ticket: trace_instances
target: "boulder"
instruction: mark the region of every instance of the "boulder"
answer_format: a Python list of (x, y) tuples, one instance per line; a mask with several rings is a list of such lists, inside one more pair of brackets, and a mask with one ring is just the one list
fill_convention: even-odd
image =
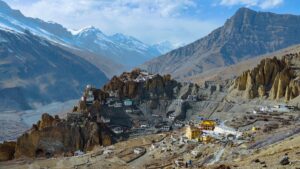
[(280, 162), (281, 165), (289, 165), (290, 163), (289, 158), (285, 156), (284, 158), (283, 156), (283, 158)]

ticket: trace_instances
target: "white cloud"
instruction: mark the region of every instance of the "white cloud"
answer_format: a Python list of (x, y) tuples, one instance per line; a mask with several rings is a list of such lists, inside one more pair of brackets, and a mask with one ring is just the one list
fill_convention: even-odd
[(220, 4), (223, 5), (227, 6), (240, 5), (255, 6), (257, 5), (257, 1), (259, 0), (221, 0)]
[(283, 3), (283, 0), (267, 0), (262, 2), (261, 1), (260, 6), (263, 10), (264, 9), (272, 8), (280, 5)]
[(244, 5), (248, 7), (254, 6), (258, 7), (262, 9), (267, 9), (276, 7), (282, 4), (283, 2), (283, 0), (221, 0), (220, 3), (220, 5), (230, 6), (237, 5)]
[(131, 35), (149, 43), (155, 43), (160, 41), (169, 40), (175, 43), (187, 43), (197, 39), (205, 35), (218, 26), (220, 25), (212, 21), (198, 20), (188, 16), (192, 12), (197, 10), (197, 0), (28, 0), (32, 3), (23, 4), (24, 0), (4, 0), (7, 2), (14, 8), (20, 9), (26, 16), (37, 17), (49, 21), (54, 21), (62, 24), (69, 28), (78, 29), (91, 25), (98, 27), (106, 33), (111, 34), (119, 32)]

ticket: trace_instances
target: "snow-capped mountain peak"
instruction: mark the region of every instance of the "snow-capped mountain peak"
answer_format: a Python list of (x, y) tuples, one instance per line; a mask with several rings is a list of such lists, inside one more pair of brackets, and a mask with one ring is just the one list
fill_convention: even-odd
[(120, 42), (132, 41), (132, 40), (136, 41), (140, 41), (135, 38), (131, 36), (125, 35), (121, 33), (117, 33), (111, 36), (110, 37), (110, 38)]
[(179, 46), (175, 45), (168, 41), (165, 41), (152, 45), (152, 47), (157, 49), (161, 54), (164, 54), (178, 47)]
[(143, 51), (148, 49), (150, 46), (131, 36), (126, 35), (119, 33), (117, 33), (115, 34), (111, 36), (110, 35), (110, 39), (116, 43), (127, 46), (129, 48), (134, 48), (139, 50), (143, 50)]
[(76, 36), (81, 37), (87, 37), (94, 36), (95, 38), (99, 37), (97, 38), (103, 38), (103, 37), (107, 38), (107, 37), (100, 29), (96, 28), (93, 26), (89, 26), (89, 27), (82, 29), (76, 34)]
[(93, 43), (98, 46), (94, 46), (92, 51), (93, 51), (98, 47), (107, 49), (109, 48), (108, 45), (114, 45), (114, 42), (106, 35), (99, 29), (93, 26), (89, 26), (89, 27), (84, 28), (77, 32), (78, 33), (74, 35), (75, 41), (76, 44), (80, 46), (81, 45), (88, 45), (84, 47), (86, 48)]
[(73, 35), (77, 35), (87, 33), (91, 34), (92, 33), (101, 33), (103, 32), (99, 29), (93, 26), (89, 26), (78, 30), (69, 30)]
[(0, 0), (0, 27), (10, 29), (21, 33), (25, 31), (29, 31), (33, 34), (56, 42), (69, 42), (72, 36), (70, 32), (65, 28), (59, 24), (52, 22), (46, 22), (42, 20), (35, 18), (26, 17), (18, 10), (13, 9), (9, 7), (6, 3)]
[(24, 16), (20, 11), (12, 9), (4, 2), (0, 0), (0, 27), (3, 28), (12, 30), (21, 33), (25, 32), (29, 32), (37, 36), (42, 37), (53, 42), (83, 50), (87, 50), (91, 52), (105, 56), (109, 59), (121, 64), (128, 68), (134, 67), (152, 58), (161, 54), (156, 48), (141, 41), (131, 36), (126, 35), (119, 33), (109, 36), (104, 33), (99, 29), (93, 26), (90, 26), (76, 31), (68, 29), (57, 23), (51, 22), (47, 22), (40, 19), (32, 18)]

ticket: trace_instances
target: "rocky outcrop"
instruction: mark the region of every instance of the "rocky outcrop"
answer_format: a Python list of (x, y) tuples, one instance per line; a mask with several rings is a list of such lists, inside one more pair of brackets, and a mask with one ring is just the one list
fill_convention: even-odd
[(103, 136), (109, 133), (105, 127), (95, 122), (87, 120), (82, 113), (80, 117), (74, 118), (76, 120), (62, 120), (57, 117), (53, 117), (47, 114), (43, 114), (41, 121), (39, 121), (37, 125), (34, 125), (30, 131), (24, 134), (20, 137), (17, 140), (15, 151), (15, 158), (19, 158), (23, 156), (32, 157), (47, 157), (56, 155), (60, 155), (64, 153), (68, 153), (73, 152), (77, 150), (87, 151), (92, 149), (96, 145), (101, 145)]
[(300, 58), (300, 54), (298, 53), (285, 55), (282, 59), (275, 58), (267, 58), (261, 61), (259, 65), (253, 69), (245, 72), (241, 75), (235, 79), (233, 86), (231, 87), (231, 91), (242, 91), (242, 94), (245, 98), (252, 99), (256, 97), (267, 97), (271, 99), (279, 99), (284, 98), (288, 101), (298, 96), (300, 87), (299, 74), (299, 70), (300, 66), (299, 62)]
[(44, 114), (43, 114), (40, 121), (38, 121), (37, 126), (38, 130), (41, 130), (45, 128), (57, 125), (60, 121), (61, 121), (57, 115), (54, 117), (50, 116), (50, 115), (46, 113)]
[(103, 87), (103, 91), (109, 93), (113, 92), (117, 94), (121, 98), (128, 98), (142, 100), (140, 99), (158, 98), (162, 97), (170, 99), (174, 97), (173, 87), (174, 88), (179, 85), (175, 80), (172, 80), (170, 75), (166, 75), (162, 76), (157, 74), (155, 75), (146, 73), (139, 69), (136, 69), (131, 72), (126, 72), (119, 76), (120, 77), (115, 76)]
[(289, 82), (290, 84), (292, 77), (293, 79), (295, 75), (294, 74), (291, 70), (287, 69), (284, 69), (284, 70), (278, 73), (274, 81), (270, 92), (270, 96), (268, 96), (272, 99), (279, 99), (285, 96), (288, 85), (289, 87)]
[(3, 142), (5, 143), (1, 143), (0, 146), (0, 161), (4, 161), (11, 160), (14, 158), (15, 149), (16, 143), (14, 142)]
[(299, 96), (300, 94), (300, 79), (294, 79), (296, 80), (291, 80), (289, 84), (286, 89), (285, 98), (286, 100), (290, 100)]

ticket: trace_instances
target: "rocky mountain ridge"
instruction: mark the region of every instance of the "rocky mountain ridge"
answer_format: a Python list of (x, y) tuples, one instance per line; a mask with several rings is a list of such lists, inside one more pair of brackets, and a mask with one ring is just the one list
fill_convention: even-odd
[[(133, 37), (118, 33), (114, 35), (109, 36), (105, 34), (97, 28), (91, 26), (77, 31), (69, 30), (61, 25), (57, 23), (51, 22), (46, 22), (40, 19), (32, 18), (24, 16), (19, 10), (15, 10), (10, 8), (4, 1), (0, 1), (0, 28), (4, 28), (16, 31), (20, 33), (24, 32), (25, 30), (30, 32), (35, 35), (45, 38), (50, 41), (68, 46), (74, 47), (81, 50), (85, 51), (89, 51), (102, 56), (106, 57), (106, 59), (110, 59), (119, 64), (121, 64), (128, 69), (132, 68), (152, 58), (161, 54), (159, 49), (161, 46), (160, 44), (154, 45), (148, 45)], [(172, 48), (166, 49), (165, 47), (165, 51), (170, 51)]]
[(297, 38), (300, 34), (299, 30), (300, 26), (299, 24), (300, 16), (277, 14), (266, 12), (257, 12), (247, 8), (240, 8), (231, 18), (227, 20), (223, 26), (213, 31), (208, 35), (190, 44), (172, 51), (164, 55), (149, 61), (140, 67), (154, 73), (171, 74), (176, 79), (182, 79), (197, 75), (213, 69), (238, 63), (239, 62), (259, 55), (269, 53), (292, 45), (299, 44), (300, 40)]

